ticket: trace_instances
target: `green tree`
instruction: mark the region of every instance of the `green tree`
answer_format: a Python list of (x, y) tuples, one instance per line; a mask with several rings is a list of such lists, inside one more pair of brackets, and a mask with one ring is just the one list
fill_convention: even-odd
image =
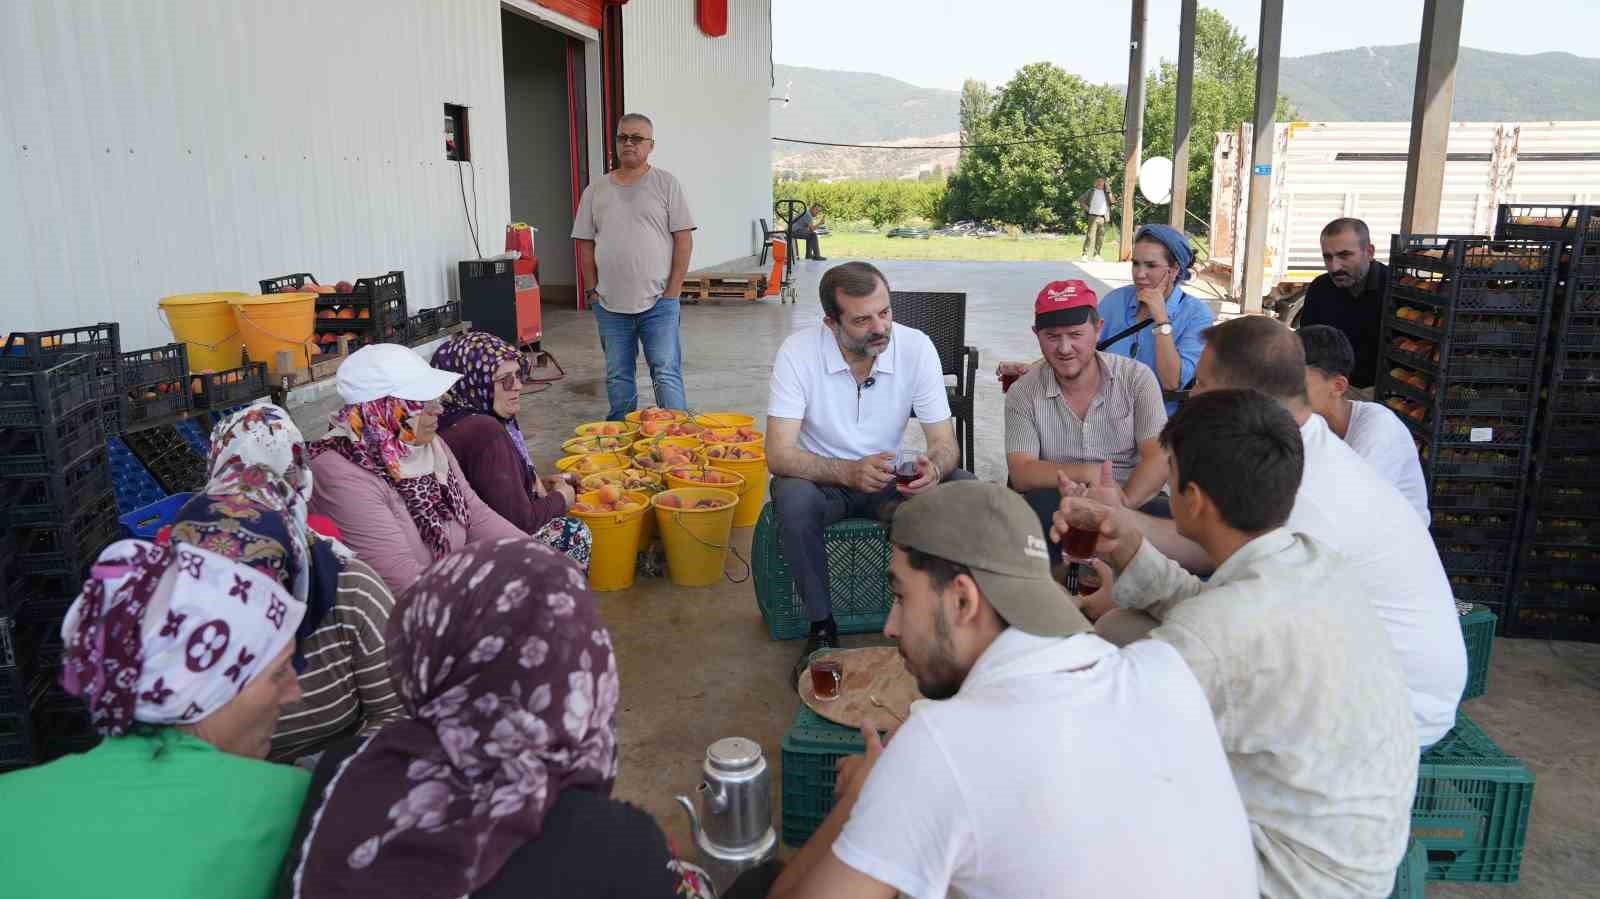
[(993, 102), (993, 96), (987, 84), (983, 81), (969, 78), (964, 81), (960, 100), (959, 117), (961, 132), (959, 141), (963, 144), (973, 143), (972, 137), (979, 123), (987, 119)]

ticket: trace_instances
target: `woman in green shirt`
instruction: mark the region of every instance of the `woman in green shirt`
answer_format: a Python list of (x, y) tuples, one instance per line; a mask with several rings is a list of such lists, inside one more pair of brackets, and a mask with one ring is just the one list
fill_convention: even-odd
[(281, 707), (301, 693), (291, 663), (294, 633), (306, 610), (275, 579), (197, 546), (170, 547), (126, 539), (105, 549), (61, 627), (66, 649), (62, 686), (85, 701), (103, 741), (90, 752), (0, 777), (0, 845), (5, 846), (5, 894), (63, 899), (188, 899), (260, 899), (269, 895), (305, 796), (310, 775), (299, 769), (264, 762)]

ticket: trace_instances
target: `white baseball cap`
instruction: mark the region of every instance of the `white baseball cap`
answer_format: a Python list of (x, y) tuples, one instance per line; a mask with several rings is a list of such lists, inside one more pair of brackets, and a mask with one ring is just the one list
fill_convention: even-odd
[(346, 359), (337, 369), (336, 386), (341, 398), (347, 403), (362, 403), (388, 397), (420, 402), (428, 402), (439, 398), (463, 376), (433, 368), (413, 350), (396, 344), (380, 343), (361, 348)]

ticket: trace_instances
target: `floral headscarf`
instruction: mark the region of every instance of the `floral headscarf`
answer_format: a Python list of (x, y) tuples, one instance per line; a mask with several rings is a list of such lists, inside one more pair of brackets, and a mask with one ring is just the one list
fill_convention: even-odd
[(160, 546), (141, 540), (122, 540), (104, 549), (62, 624), (65, 653), (61, 683), (66, 692), (84, 699), (96, 729), (104, 736), (124, 735), (135, 721), (159, 725), (192, 724), (204, 719), (238, 695), (289, 643), (306, 609), (269, 576), (198, 547)]
[[(517, 361), (522, 374), (526, 375), (526, 359), (521, 352), (501, 338), (487, 332), (474, 331), (454, 336), (436, 350), (430, 363), (435, 368), (463, 375), (442, 398), (447, 417), (468, 414), (485, 414), (500, 417), (494, 408), (495, 388), (494, 373), (504, 361)], [(533, 464), (517, 419), (513, 416), (502, 420), (511, 439), (519, 454), (531, 469)]]
[(294, 879), (294, 896), (399, 895), (421, 899), (465, 896), (494, 880), (513, 851), (541, 836), (545, 816), (564, 789), (582, 786), (608, 795), (616, 775), (615, 715), (620, 687), (610, 639), (579, 569), (566, 557), (529, 538), (511, 538), (471, 545), (432, 565), (398, 601), (388, 632), (389, 668), (409, 717), (386, 725), (341, 766), (311, 823)]
[(385, 478), (401, 497), (419, 533), (437, 561), (452, 549), (445, 524), (450, 521), (468, 522), (466, 500), (444, 453), (436, 450), (432, 444), (417, 445), (411, 422), (425, 407), (425, 403), (386, 397), (375, 400), (346, 405), (332, 415), (328, 435), (306, 447), (309, 460), (327, 451), (334, 451), (362, 469)]

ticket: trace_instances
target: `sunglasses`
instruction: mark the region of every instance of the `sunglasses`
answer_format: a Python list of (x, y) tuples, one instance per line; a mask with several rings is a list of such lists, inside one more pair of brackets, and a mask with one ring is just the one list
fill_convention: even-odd
[(522, 381), (519, 373), (514, 372), (495, 379), (494, 382), (501, 388), (507, 391), (511, 391), (518, 390), (522, 385)]
[(619, 133), (616, 137), (616, 142), (620, 144), (636, 145), (654, 141), (652, 138), (637, 134)]

